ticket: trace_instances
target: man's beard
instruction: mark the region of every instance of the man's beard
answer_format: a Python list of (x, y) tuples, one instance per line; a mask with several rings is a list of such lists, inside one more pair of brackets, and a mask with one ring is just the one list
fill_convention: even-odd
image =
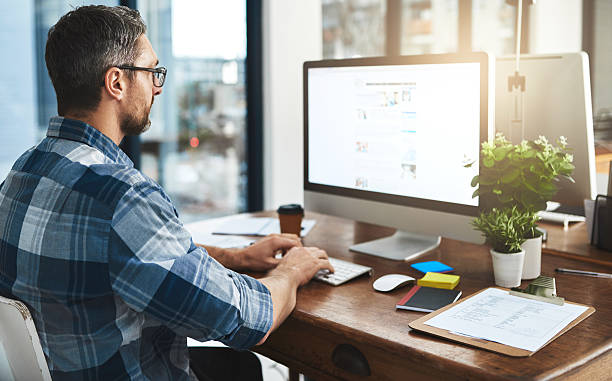
[(142, 134), (150, 128), (151, 122), (149, 118), (150, 111), (153, 103), (153, 97), (151, 103), (146, 112), (142, 112), (139, 116), (132, 113), (124, 113), (121, 118), (120, 124), (120, 128), (123, 134), (127, 136), (136, 136)]

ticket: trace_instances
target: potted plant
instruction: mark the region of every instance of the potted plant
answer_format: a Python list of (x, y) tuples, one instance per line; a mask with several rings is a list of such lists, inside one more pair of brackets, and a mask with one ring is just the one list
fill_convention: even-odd
[(520, 211), (515, 205), (514, 207), (501, 209), (494, 208), (489, 211), (482, 212), (472, 223), (476, 230), (481, 231), (486, 239), (486, 243), (491, 247), (490, 251), (492, 259), (495, 282), (496, 285), (504, 287), (515, 287), (520, 285), (521, 281), (523, 265), (525, 253), (521, 246), (525, 242), (524, 233), (524, 229), (529, 218), (528, 214)]
[(540, 231), (536, 229), (538, 220), (537, 212), (546, 208), (546, 202), (552, 199), (558, 188), (555, 184), (563, 177), (573, 182), (571, 177), (574, 167), (572, 163), (573, 159), (567, 146), (567, 142), (564, 137), (560, 137), (556, 145), (549, 143), (547, 139), (542, 136), (532, 141), (524, 141), (515, 145), (508, 141), (502, 134), (498, 133), (492, 142), (483, 142), (481, 152), (482, 164), (480, 170), (480, 174), (472, 179), (472, 186), (477, 187), (472, 197), (479, 196), (481, 205), (485, 211), (495, 208), (501, 209), (516, 206), (520, 212), (526, 214), (524, 221), (527, 225), (523, 229), (526, 241), (523, 247), (526, 252), (524, 264), (523, 279), (533, 279), (540, 275), (542, 235)]

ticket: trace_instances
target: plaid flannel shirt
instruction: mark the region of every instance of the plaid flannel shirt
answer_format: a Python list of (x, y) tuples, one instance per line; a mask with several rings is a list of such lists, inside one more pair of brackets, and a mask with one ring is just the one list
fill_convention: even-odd
[(183, 226), (169, 198), (159, 185), (134, 168), (128, 157), (107, 137), (91, 126), (79, 121), (55, 117), (51, 119), (46, 138), (19, 158), (0, 188), (0, 294), (25, 302), (31, 311), (53, 380), (74, 379), (134, 379), (175, 380), (189, 378), (189, 361), (185, 336), (204, 341), (214, 339), (238, 349), (249, 348), (261, 340), (272, 324), (272, 301), (268, 290), (259, 281), (224, 268), (203, 249), (194, 245), (190, 235)]

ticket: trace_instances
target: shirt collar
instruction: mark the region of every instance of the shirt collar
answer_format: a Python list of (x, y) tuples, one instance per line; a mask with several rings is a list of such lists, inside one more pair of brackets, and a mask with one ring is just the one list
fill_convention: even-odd
[(92, 126), (84, 122), (78, 120), (70, 119), (59, 116), (55, 116), (50, 119), (47, 135), (49, 137), (71, 140), (83, 143), (99, 150), (106, 156), (116, 163), (123, 164), (133, 168), (133, 163), (125, 153), (108, 137)]

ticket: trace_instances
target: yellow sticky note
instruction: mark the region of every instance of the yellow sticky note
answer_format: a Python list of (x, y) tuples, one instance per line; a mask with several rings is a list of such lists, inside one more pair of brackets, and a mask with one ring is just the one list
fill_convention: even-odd
[(431, 272), (427, 272), (423, 278), (417, 280), (417, 284), (421, 286), (432, 287), (452, 290), (456, 287), (460, 280), (460, 276), (456, 275), (447, 274)]

